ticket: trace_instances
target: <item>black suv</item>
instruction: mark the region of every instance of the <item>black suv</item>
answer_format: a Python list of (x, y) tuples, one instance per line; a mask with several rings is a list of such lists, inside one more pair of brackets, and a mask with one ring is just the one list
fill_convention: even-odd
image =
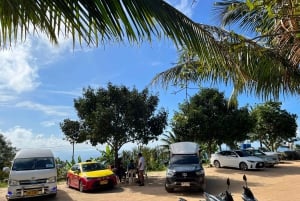
[(193, 189), (198, 190), (203, 192), (205, 187), (205, 173), (198, 155), (196, 154), (175, 154), (177, 155), (172, 155), (169, 162), (166, 175), (165, 188), (167, 192), (173, 192), (175, 188), (186, 189)]

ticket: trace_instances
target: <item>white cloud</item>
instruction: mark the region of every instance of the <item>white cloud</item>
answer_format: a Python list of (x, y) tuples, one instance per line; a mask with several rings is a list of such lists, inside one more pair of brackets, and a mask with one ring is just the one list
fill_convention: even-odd
[(20, 107), (29, 109), (37, 111), (40, 111), (48, 115), (61, 116), (69, 116), (71, 110), (72, 112), (73, 108), (65, 106), (53, 106), (45, 105), (37, 103), (35, 103), (28, 101), (23, 101), (25, 102), (20, 102), (16, 104), (16, 107)]
[(37, 71), (38, 70), (34, 62), (34, 58), (30, 54), (31, 43), (29, 42), (24, 43), (10, 49), (0, 51), (0, 89), (5, 90), (14, 91), (20, 93), (27, 91), (32, 91), (40, 84), (37, 80), (38, 76)]
[[(57, 135), (48, 135), (40, 133), (36, 135), (32, 130), (16, 126), (16, 127), (9, 129), (5, 131), (0, 130), (0, 133), (4, 136), (6, 140), (12, 143), (12, 146), (18, 149), (23, 149), (44, 148), (48, 148), (52, 149), (57, 157), (66, 160), (71, 160), (72, 146), (67, 140), (63, 140), (63, 134)], [(75, 151), (77, 156), (82, 156), (86, 159), (93, 157), (99, 156), (99, 152), (96, 149), (104, 150), (104, 146), (100, 146), (94, 147), (89, 144), (85, 143), (75, 144)]]
[(7, 140), (11, 142), (13, 146), (19, 149), (28, 148), (44, 148), (57, 147), (61, 147), (65, 146), (69, 144), (67, 141), (63, 141), (62, 138), (59, 138), (53, 135), (47, 136), (46, 136), (42, 134), (33, 134), (32, 130), (23, 128), (22, 128), (18, 126), (15, 127), (10, 129), (6, 131), (1, 131), (1, 132)]

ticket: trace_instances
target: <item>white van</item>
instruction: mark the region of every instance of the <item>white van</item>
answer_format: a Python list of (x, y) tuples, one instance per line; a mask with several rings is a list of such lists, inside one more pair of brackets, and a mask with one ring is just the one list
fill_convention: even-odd
[(12, 167), (10, 168), (7, 167), (2, 170), (9, 172), (8, 188), (6, 196), (7, 200), (11, 200), (19, 198), (35, 197), (40, 196), (44, 196), (46, 195), (55, 197), (57, 192), (57, 170), (53, 153), (50, 149), (23, 149), (18, 152), (12, 162)]

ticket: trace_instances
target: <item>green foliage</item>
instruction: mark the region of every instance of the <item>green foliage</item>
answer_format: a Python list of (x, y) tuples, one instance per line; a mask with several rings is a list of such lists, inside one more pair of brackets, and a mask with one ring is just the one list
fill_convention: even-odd
[(297, 120), (297, 114), (291, 114), (286, 111), (281, 109), (281, 102), (274, 102), (270, 101), (260, 105), (256, 105), (251, 112), (251, 115), (255, 121), (255, 126), (253, 132), (252, 139), (260, 141), (262, 145), (263, 145), (270, 150), (274, 151), (279, 147), (282, 142), (289, 141), (296, 137), (297, 125), (296, 118)]
[(107, 89), (101, 88), (95, 90), (89, 87), (89, 88), (83, 90), (83, 97), (74, 100), (74, 105), (78, 115), (82, 123), (82, 128), (80, 131), (80, 136), (84, 136), (86, 140), (90, 141), (92, 145), (103, 144), (107, 143), (111, 148), (114, 154), (115, 163), (117, 163), (118, 157), (118, 152), (123, 145), (129, 142), (133, 142), (137, 143), (146, 144), (150, 141), (157, 139), (167, 124), (167, 113), (162, 107), (158, 112), (156, 109), (159, 101), (158, 96), (150, 95), (147, 88), (140, 92), (135, 88), (131, 90), (124, 86), (115, 86), (110, 83), (108, 83)]
[(237, 143), (246, 139), (246, 135), (252, 127), (252, 123), (247, 108), (238, 109), (236, 105), (228, 105), (228, 101), (224, 97), (223, 93), (218, 92), (216, 89), (202, 89), (199, 93), (190, 98), (190, 101), (184, 103), (179, 106), (179, 111), (175, 113), (171, 123), (173, 131), (181, 141), (193, 141), (197, 142), (207, 149), (208, 154), (210, 154), (216, 150), (217, 146), (225, 143), (232, 147), (235, 147)]
[(81, 135), (80, 131), (81, 127), (80, 122), (76, 121), (73, 121), (69, 119), (65, 119), (61, 124), (60, 122), (60, 127), (63, 132), (65, 136), (64, 140), (65, 140), (69, 141), (72, 145), (72, 161), (74, 161), (74, 145), (75, 143), (79, 143), (84, 141), (84, 137)]
[(15, 147), (12, 147), (12, 146), (11, 142), (7, 141), (3, 135), (1, 133), (0, 136), (0, 181), (4, 179), (7, 179), (8, 177), (7, 173), (2, 172), (2, 168), (5, 167), (9, 167), (11, 166), (11, 162), (13, 159), (17, 151)]
[(9, 185), (7, 184), (9, 183), (5, 182), (0, 181), (0, 188), (5, 188)]
[(114, 155), (113, 150), (108, 146), (110, 145), (106, 145), (105, 151), (101, 150), (99, 150), (99, 151), (101, 155), (101, 157), (94, 159), (101, 162), (106, 165), (110, 165), (114, 164)]

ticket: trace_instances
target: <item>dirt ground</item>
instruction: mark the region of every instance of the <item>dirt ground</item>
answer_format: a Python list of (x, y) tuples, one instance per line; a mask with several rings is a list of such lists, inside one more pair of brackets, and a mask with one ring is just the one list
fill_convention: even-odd
[[(251, 189), (258, 200), (259, 201), (280, 201), (284, 200), (291, 201), (296, 201), (300, 200), (300, 161), (285, 161), (274, 168), (266, 168), (265, 170), (255, 171), (243, 171), (235, 169), (224, 169), (226, 168), (217, 169), (213, 167), (205, 167), (206, 179), (206, 192), (213, 194), (218, 194), (226, 189), (226, 178), (230, 178), (231, 184), (229, 189), (231, 192), (235, 201), (242, 201), (241, 197), (243, 181), (242, 176), (246, 173), (248, 180), (248, 185)], [(146, 181), (146, 185), (141, 187), (136, 185), (120, 184), (113, 190), (100, 191), (87, 193), (81, 193), (74, 189), (70, 189), (63, 183), (58, 186), (59, 190), (56, 198), (48, 198), (26, 199), (24, 200), (37, 201), (120, 201), (177, 201), (180, 197), (190, 201), (195, 201), (204, 200), (202, 193), (196, 192), (183, 192), (179, 191), (174, 193), (167, 193), (164, 188), (164, 180), (165, 172), (148, 172), (148, 177)], [(0, 188), (0, 201), (5, 201), (5, 197), (6, 188)]]

